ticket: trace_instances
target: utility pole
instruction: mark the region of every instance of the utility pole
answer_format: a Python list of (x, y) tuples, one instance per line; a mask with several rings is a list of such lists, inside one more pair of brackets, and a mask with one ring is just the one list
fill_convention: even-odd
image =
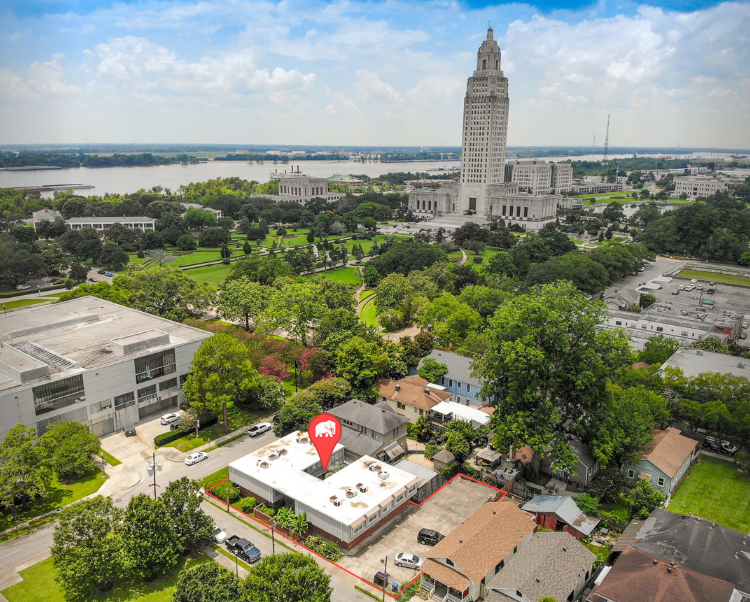
[(295, 393), (298, 391), (297, 376), (297, 368), (298, 362), (295, 358), (294, 363), (294, 365)]
[(235, 563), (236, 575), (238, 578), (238, 552), (239, 551), (235, 550)]
[(385, 602), (385, 591), (388, 586), (387, 560), (387, 555), (384, 560), (381, 560), (382, 563), (383, 561), (385, 566), (384, 575), (385, 575), (384, 580), (384, 584), (382, 590), (382, 602)]
[(610, 115), (608, 114), (606, 133), (604, 147), (604, 152), (602, 164), (603, 175), (606, 179), (608, 170), (608, 139), (610, 120)]
[(156, 501), (157, 497), (157, 487), (159, 487), (156, 482), (156, 477), (157, 465), (155, 455), (155, 449), (152, 453), (152, 460), (153, 484), (150, 485), (153, 487), (154, 498)]

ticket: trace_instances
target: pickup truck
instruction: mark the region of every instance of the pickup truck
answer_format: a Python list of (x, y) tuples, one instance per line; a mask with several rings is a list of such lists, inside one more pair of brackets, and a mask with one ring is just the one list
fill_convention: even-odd
[(236, 555), (244, 559), (250, 563), (255, 563), (261, 559), (261, 552), (248, 540), (235, 535), (233, 535), (226, 540), (226, 545), (228, 549)]

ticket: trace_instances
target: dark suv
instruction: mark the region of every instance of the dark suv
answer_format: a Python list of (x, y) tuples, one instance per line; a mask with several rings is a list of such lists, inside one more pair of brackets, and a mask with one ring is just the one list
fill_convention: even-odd
[(434, 530), (425, 528), (420, 530), (417, 540), (418, 540), (418, 543), (426, 545), (435, 545), (441, 541), (445, 536)]
[(708, 450), (715, 452), (720, 452), (721, 448), (718, 440), (712, 437), (706, 437), (703, 443), (703, 447)]

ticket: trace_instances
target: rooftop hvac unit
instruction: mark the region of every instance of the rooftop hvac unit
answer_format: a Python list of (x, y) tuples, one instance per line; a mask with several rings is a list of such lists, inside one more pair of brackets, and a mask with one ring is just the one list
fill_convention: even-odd
[(334, 495), (329, 498), (333, 505), (338, 507), (339, 506), (341, 505), (343, 500), (340, 499), (336, 496)]
[(379, 473), (379, 477), (381, 480), (385, 480), (389, 477), (389, 473), (384, 471)]
[(264, 461), (260, 463), (260, 467), (263, 469), (265, 469), (269, 468), (270, 464), (269, 462)]
[(365, 485), (361, 483), (360, 483), (358, 484), (357, 485), (357, 489), (362, 493), (364, 493), (368, 491), (368, 487)]
[(398, 391), (402, 390), (401, 389), (401, 385), (400, 384), (396, 384), (395, 386), (395, 390)]
[(278, 454), (280, 455), (278, 456), (282, 456), (287, 454), (287, 450), (288, 449), (284, 448), (280, 450), (279, 450)]
[(275, 453), (268, 455), (268, 460), (271, 461), (276, 460), (278, 457), (279, 456)]
[(374, 464), (372, 464), (369, 466), (369, 470), (375, 472), (381, 472), (382, 468), (380, 465)]
[(306, 437), (299, 437), (299, 435), (296, 439), (296, 442), (301, 444), (305, 444), (308, 443), (308, 438)]
[(357, 495), (357, 491), (354, 489), (347, 489), (346, 494), (347, 498), (352, 498), (356, 496)]

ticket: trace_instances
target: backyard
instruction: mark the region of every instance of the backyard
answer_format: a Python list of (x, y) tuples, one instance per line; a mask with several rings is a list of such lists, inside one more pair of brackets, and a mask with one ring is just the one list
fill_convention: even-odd
[(699, 461), (691, 470), (689, 474), (678, 487), (668, 507), (670, 511), (683, 514), (692, 514), (745, 534), (750, 533), (750, 477), (739, 472), (733, 462), (702, 455)]
[[(193, 566), (211, 561), (207, 556), (200, 554), (196, 556), (184, 556), (180, 558), (177, 567), (167, 575), (148, 583), (136, 582), (125, 582), (120, 584), (111, 591), (97, 596), (91, 599), (96, 601), (127, 602), (131, 601), (146, 602), (171, 602), (175, 591), (175, 584), (178, 574), (183, 568)], [(12, 586), (1, 592), (8, 602), (65, 602), (65, 598), (61, 589), (55, 578), (57, 572), (51, 558), (20, 571), (22, 582)]]
[(703, 281), (711, 281), (719, 283), (746, 287), (750, 287), (750, 277), (738, 275), (724, 274), (716, 272), (686, 269), (679, 272), (675, 277), (687, 279), (697, 279)]

